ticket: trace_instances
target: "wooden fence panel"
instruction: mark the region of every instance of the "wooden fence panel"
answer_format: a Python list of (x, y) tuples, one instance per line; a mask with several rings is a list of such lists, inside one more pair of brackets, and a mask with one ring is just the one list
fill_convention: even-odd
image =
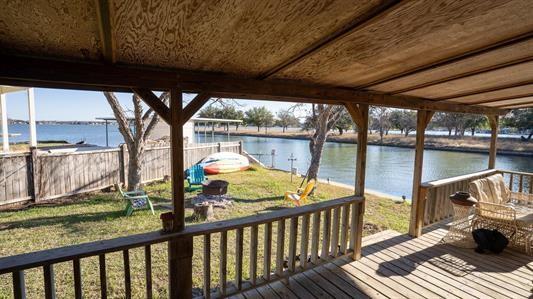
[[(121, 148), (78, 152), (60, 152), (50, 153), (43, 151), (35, 151), (33, 155), (29, 153), (0, 155), (0, 206), (4, 205), (32, 200), (37, 202), (106, 188), (120, 182), (127, 182), (128, 153), (125, 146)], [(170, 146), (146, 148), (141, 181), (146, 182), (162, 179), (166, 176), (170, 176), (171, 166)], [(224, 142), (220, 143), (192, 144), (184, 149), (184, 167), (188, 168), (197, 163), (207, 155), (221, 151), (241, 153), (242, 142)], [(32, 194), (35, 187), (35, 196)]]
[(16, 154), (0, 155), (0, 205), (2, 205), (24, 201), (31, 200), (31, 188), (32, 184), (31, 167), (31, 156), (28, 152), (23, 154)]
[(36, 186), (37, 188), (36, 201), (49, 200), (55, 198), (107, 188), (119, 182), (120, 182), (120, 150), (115, 149), (111, 150), (103, 150), (67, 153), (37, 153), (34, 167), (36, 167)]

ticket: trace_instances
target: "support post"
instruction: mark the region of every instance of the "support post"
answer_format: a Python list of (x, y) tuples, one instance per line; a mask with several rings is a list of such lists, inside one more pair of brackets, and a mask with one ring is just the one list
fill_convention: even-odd
[[(181, 90), (175, 88), (170, 90), (170, 105), (171, 155), (172, 159), (171, 162), (172, 194), (174, 221), (174, 231), (180, 231), (184, 229), (184, 191), (183, 146), (183, 121), (182, 94)], [(169, 298), (192, 298), (192, 252), (193, 248), (192, 237), (188, 236), (170, 240), (168, 243), (169, 285)]]
[(8, 127), (8, 123), (6, 105), (6, 95), (4, 94), (0, 94), (0, 107), (2, 126), (2, 133), (3, 139), (2, 137), (3, 143), (3, 152), (7, 153), (8, 151), (9, 153), (9, 144)]
[(418, 217), (423, 217), (423, 213), (419, 211), (424, 208), (422, 199), (420, 199), (420, 186), (422, 181), (423, 156), (424, 152), (425, 132), (426, 128), (434, 113), (433, 111), (419, 110), (417, 114), (416, 142), (415, 149), (415, 159), (413, 177), (413, 183), (411, 207), (410, 223), (409, 234), (414, 237), (421, 236), (422, 223)]
[[(356, 104), (348, 103), (345, 105), (352, 118), (358, 127), (357, 142), (356, 164), (355, 179), (355, 195), (364, 197), (365, 185), (366, 161), (368, 130), (369, 106), (365, 104)], [(356, 260), (361, 259), (363, 226), (365, 207), (365, 200), (363, 199), (352, 211), (352, 213), (357, 214), (352, 216), (352, 228), (356, 231), (355, 236), (355, 240), (353, 240), (353, 259)]]
[(27, 91), (28, 105), (29, 123), (30, 143), (30, 147), (36, 147), (37, 145), (36, 129), (35, 108), (34, 88), (28, 88)]
[(491, 138), (489, 152), (489, 157), (488, 168), (490, 169), (494, 169), (495, 167), (497, 151), (497, 141), (499, 125), (499, 116), (497, 115), (488, 115), (487, 118), (488, 118), (491, 129)]

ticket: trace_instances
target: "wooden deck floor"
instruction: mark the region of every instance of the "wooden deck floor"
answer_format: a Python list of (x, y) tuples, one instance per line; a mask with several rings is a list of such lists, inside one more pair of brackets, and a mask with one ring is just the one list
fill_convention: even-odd
[(278, 282), (249, 291), (234, 297), (239, 298), (533, 298), (533, 258), (519, 253), (508, 250), (499, 255), (479, 255), (471, 249), (463, 249), (438, 243), (446, 232), (446, 226), (441, 224), (431, 227), (422, 237), (414, 239), (394, 231), (386, 231), (364, 238), (363, 258), (357, 262), (347, 259), (341, 259), (294, 276), (289, 280), (289, 284)]

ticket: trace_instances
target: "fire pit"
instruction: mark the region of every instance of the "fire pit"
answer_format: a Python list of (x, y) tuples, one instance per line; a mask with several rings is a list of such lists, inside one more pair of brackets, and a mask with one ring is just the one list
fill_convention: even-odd
[(212, 180), (202, 183), (202, 193), (206, 195), (223, 195), (227, 193), (227, 188), (229, 184), (227, 181), (221, 180)]

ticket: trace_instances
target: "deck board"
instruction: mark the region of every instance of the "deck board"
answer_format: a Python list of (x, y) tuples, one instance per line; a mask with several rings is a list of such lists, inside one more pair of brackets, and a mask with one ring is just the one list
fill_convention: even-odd
[(354, 261), (346, 257), (335, 260), (291, 277), (288, 284), (280, 282), (270, 284), (266, 290), (262, 286), (257, 292), (264, 298), (334, 298), (505, 298), (533, 298), (533, 258), (520, 253), (508, 250), (499, 255), (490, 254), (482, 255), (476, 253), (471, 249), (463, 249), (440, 243), (441, 238), (447, 233), (446, 223), (442, 222), (425, 229), (421, 237), (416, 239), (391, 230), (382, 232), (363, 238), (363, 255), (359, 261)]

